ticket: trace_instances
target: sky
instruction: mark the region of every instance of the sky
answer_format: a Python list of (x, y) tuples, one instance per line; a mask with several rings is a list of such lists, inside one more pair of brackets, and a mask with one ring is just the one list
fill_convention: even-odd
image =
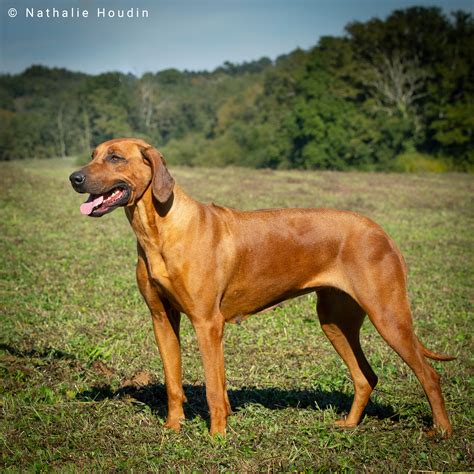
[[(19, 73), (34, 63), (94, 74), (109, 71), (119, 71), (139, 76), (148, 71), (154, 72), (169, 68), (193, 70), (212, 70), (227, 61), (238, 63), (259, 59), (264, 56), (274, 59), (299, 47), (305, 49), (317, 44), (319, 38), (326, 35), (343, 36), (345, 25), (352, 21), (365, 21), (374, 17), (385, 18), (391, 11), (416, 5), (440, 7), (446, 14), (461, 9), (474, 14), (474, 0), (226, 0), (0, 0), (0, 73)], [(47, 8), (55, 8), (62, 14), (65, 9), (70, 18), (46, 18)], [(127, 11), (133, 8), (133, 18), (118, 18), (119, 10)], [(88, 13), (88, 18), (76, 17), (78, 11)], [(142, 17), (141, 10), (148, 10), (148, 17)], [(106, 17), (98, 17), (98, 10), (105, 13)], [(109, 11), (116, 14), (112, 19), (108, 17)], [(27, 10), (33, 13), (34, 17), (27, 17)]]

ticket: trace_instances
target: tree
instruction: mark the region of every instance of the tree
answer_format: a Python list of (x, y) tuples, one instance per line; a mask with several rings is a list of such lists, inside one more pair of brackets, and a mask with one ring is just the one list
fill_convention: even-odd
[(344, 37), (322, 37), (318, 44), (308, 50), (297, 49), (272, 61), (267, 58), (236, 64), (228, 62), (210, 72), (168, 70), (145, 74), (141, 77), (113, 72), (93, 76), (35, 65), (17, 75), (0, 75), (0, 159), (60, 156), (82, 153), (103, 140), (123, 135), (136, 135), (166, 149), (169, 161), (197, 165), (237, 165), (274, 168), (395, 169), (399, 155), (420, 153), (451, 162), (456, 169), (469, 170), (473, 168), (474, 24), (471, 14), (457, 11), (449, 18), (438, 8), (414, 7), (395, 11), (386, 18), (349, 23)]

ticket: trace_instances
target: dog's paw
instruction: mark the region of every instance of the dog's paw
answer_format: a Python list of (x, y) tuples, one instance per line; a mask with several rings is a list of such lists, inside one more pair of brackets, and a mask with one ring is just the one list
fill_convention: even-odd
[(175, 419), (167, 419), (167, 420), (164, 425), (165, 428), (170, 429), (178, 433), (181, 429), (181, 427), (184, 422), (184, 418), (177, 418)]
[(210, 432), (209, 433), (210, 435), (213, 439), (222, 440), (226, 438), (226, 428), (217, 430), (211, 428)]
[(333, 423), (338, 427), (343, 428), (355, 428), (357, 425), (357, 423), (349, 423), (346, 418), (342, 418), (342, 419), (337, 420)]
[(226, 434), (226, 420), (222, 420), (219, 422), (211, 422), (210, 433), (211, 437), (225, 438)]
[(442, 427), (437, 427), (435, 426), (428, 430), (426, 433), (429, 438), (436, 438), (436, 437), (444, 439), (451, 437), (452, 433), (452, 428), (446, 429), (440, 428)]

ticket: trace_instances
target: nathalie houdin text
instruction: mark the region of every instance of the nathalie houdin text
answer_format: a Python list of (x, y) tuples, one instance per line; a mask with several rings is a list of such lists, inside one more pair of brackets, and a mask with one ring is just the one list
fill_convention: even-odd
[(83, 9), (75, 7), (65, 9), (53, 8), (39, 9), (31, 7), (33, 8), (25, 8), (25, 18), (39, 18), (76, 19), (89, 18), (94, 16), (97, 18), (149, 18), (149, 12), (147, 9), (133, 8), (123, 9), (105, 8), (99, 7), (93, 10)]

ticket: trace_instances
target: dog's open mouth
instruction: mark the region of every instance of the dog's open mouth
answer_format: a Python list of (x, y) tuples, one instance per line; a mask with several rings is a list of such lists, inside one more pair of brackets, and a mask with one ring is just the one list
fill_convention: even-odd
[(95, 217), (98, 217), (110, 212), (116, 208), (124, 205), (128, 202), (130, 194), (129, 188), (123, 184), (117, 186), (102, 194), (90, 194), (89, 199), (80, 206), (80, 211), (83, 215), (87, 215)]

